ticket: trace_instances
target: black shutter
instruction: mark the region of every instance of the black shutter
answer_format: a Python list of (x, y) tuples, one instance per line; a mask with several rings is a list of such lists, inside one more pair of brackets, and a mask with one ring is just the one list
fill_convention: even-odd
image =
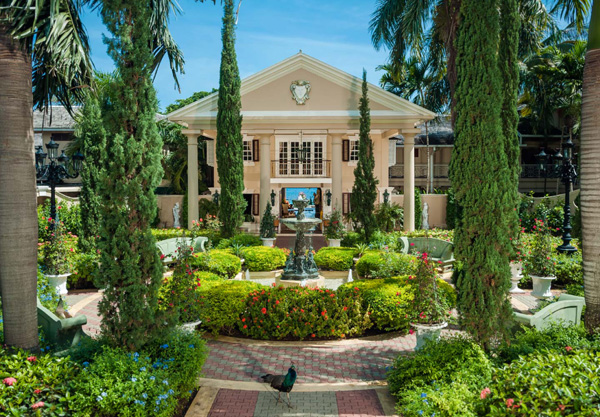
[(253, 194), (252, 197), (252, 214), (255, 216), (259, 216), (260, 214), (260, 204), (259, 206), (260, 198), (260, 194)]
[(252, 145), (253, 161), (255, 162), (260, 160), (260, 151), (259, 140), (255, 139), (253, 140), (252, 141)]
[(351, 193), (343, 193), (342, 196), (342, 214), (345, 215), (350, 213), (350, 199)]
[(342, 139), (342, 161), (347, 162), (349, 161), (350, 157), (350, 142), (348, 139), (344, 139), (343, 141)]

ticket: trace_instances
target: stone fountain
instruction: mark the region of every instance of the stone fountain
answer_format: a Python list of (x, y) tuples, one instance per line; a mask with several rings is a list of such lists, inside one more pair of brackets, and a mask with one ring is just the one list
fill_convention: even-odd
[(277, 285), (292, 286), (302, 286), (315, 287), (322, 283), (323, 278), (319, 276), (318, 269), (313, 257), (311, 239), (305, 234), (322, 222), (319, 218), (306, 218), (304, 211), (310, 201), (300, 194), (299, 199), (293, 201), (294, 206), (298, 209), (297, 217), (284, 219), (280, 220), (289, 228), (296, 231), (295, 247), (290, 253), (288, 257), (282, 274), (277, 279)]

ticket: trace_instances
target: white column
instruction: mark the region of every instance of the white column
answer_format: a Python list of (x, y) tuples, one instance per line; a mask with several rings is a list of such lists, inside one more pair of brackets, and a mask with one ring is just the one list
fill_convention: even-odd
[(193, 133), (195, 134), (187, 134), (188, 144), (188, 224), (188, 228), (192, 228), (192, 220), (198, 220), (199, 213), (198, 198), (198, 139), (199, 134)]
[(260, 216), (262, 216), (270, 199), (271, 186), (270, 182), (271, 174), (271, 149), (270, 144), (271, 138), (271, 134), (265, 134), (260, 136)]
[(337, 133), (330, 134), (332, 141), (331, 175), (332, 179), (332, 208), (342, 210), (342, 138), (342, 134)]
[(414, 190), (415, 186), (414, 173), (414, 133), (408, 133), (402, 132), (404, 139), (404, 231), (414, 231), (415, 227), (415, 217)]

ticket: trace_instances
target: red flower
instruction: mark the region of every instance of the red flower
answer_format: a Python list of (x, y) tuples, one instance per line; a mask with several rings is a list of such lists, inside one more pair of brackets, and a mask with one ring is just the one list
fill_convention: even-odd
[(487, 395), (491, 393), (491, 392), (490, 388), (486, 387), (481, 391), (480, 396), (481, 399), (485, 399)]
[(344, 306), (343, 309), (343, 311), (347, 311), (348, 307), (346, 306)]
[(565, 406), (564, 404), (560, 404), (557, 409), (557, 410), (561, 410), (561, 411), (565, 410)]
[(42, 401), (36, 403), (31, 406), (32, 409), (36, 409), (41, 408), (45, 406), (45, 403)]
[(510, 398), (506, 400), (506, 404), (508, 408), (512, 407), (514, 402), (515, 401), (511, 398)]
[(565, 348), (567, 352), (570, 352), (572, 349), (572, 347), (568, 346), (565, 347)]
[(414, 334), (414, 330), (412, 329), (410, 329), (409, 332), (409, 334), (412, 334), (410, 335)]
[(34, 394), (38, 394), (42, 392), (41, 391), (40, 389), (36, 389), (35, 391), (34, 389)]
[(245, 322), (246, 320), (245, 316), (243, 319), (242, 317), (242, 322)]
[(261, 310), (262, 314), (266, 314), (267, 310), (264, 306)]
[(32, 363), (37, 361), (37, 360), (36, 356), (31, 356), (27, 358), (27, 362), (28, 361)]
[(310, 337), (315, 338), (316, 337), (314, 333), (310, 335), (312, 336)]
[(276, 300), (276, 304), (278, 305), (280, 303), (279, 300)]
[(325, 316), (327, 312), (326, 310), (323, 310), (321, 314), (323, 316)]
[(244, 325), (243, 328), (246, 329), (247, 327), (247, 325)]
[(3, 383), (8, 386), (11, 386), (17, 382), (18, 381), (14, 378), (10, 377), (3, 379)]

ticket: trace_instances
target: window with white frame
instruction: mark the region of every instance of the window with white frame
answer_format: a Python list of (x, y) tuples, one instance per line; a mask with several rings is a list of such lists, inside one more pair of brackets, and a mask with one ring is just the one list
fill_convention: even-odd
[(252, 140), (248, 139), (243, 141), (243, 161), (246, 162), (252, 162), (253, 160)]
[(351, 162), (355, 162), (359, 160), (359, 143), (358, 138), (350, 138), (350, 143), (349, 141), (350, 146), (349, 161)]

